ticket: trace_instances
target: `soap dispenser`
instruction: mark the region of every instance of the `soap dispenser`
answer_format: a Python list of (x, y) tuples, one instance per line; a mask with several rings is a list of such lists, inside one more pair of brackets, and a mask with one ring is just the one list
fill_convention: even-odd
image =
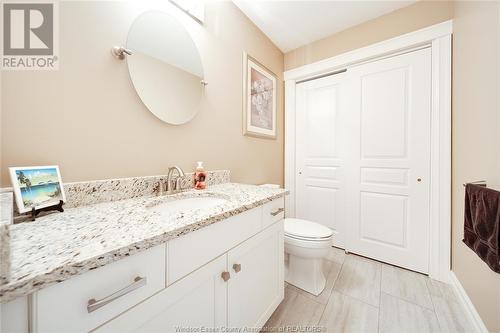
[(205, 182), (207, 174), (205, 170), (204, 171), (203, 163), (202, 161), (198, 161), (194, 176), (194, 188), (197, 189), (204, 189), (206, 188), (206, 184)]

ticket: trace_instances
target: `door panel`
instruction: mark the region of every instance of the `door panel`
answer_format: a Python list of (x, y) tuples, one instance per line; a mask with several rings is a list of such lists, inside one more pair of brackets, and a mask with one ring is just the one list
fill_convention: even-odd
[(406, 247), (406, 225), (408, 221), (407, 210), (407, 204), (408, 200), (407, 196), (367, 192), (361, 192), (361, 198), (360, 209), (361, 213), (360, 222), (361, 230), (360, 234), (362, 239), (383, 245), (390, 245), (402, 248)]
[(320, 222), (327, 221), (335, 221), (336, 207), (335, 203), (337, 199), (337, 189), (333, 188), (307, 185), (305, 189), (305, 198), (302, 200), (305, 207), (301, 212), (306, 215), (308, 220)]
[(361, 170), (361, 183), (369, 185), (386, 184), (404, 186), (408, 185), (408, 169), (386, 168), (362, 167)]
[(407, 148), (408, 142), (407, 138), (408, 132), (407, 128), (408, 98), (407, 94), (408, 80), (408, 68), (396, 68), (379, 72), (379, 71), (360, 76), (361, 84), (361, 154), (362, 158), (404, 158), (407, 154)]
[(334, 236), (333, 243), (337, 246), (344, 247), (344, 233), (342, 229), (343, 221), (341, 200), (345, 197), (344, 188), (344, 153), (345, 145), (343, 131), (343, 85), (344, 73), (299, 84), (297, 88), (297, 122), (296, 145), (296, 217), (305, 219), (320, 223), (332, 229)]
[(352, 166), (349, 177), (350, 215), (349, 240), (348, 249), (353, 252), (424, 273), (428, 273), (428, 253), (430, 160), (431, 60), (430, 48), (413, 52), (357, 66), (349, 70), (349, 80), (352, 122), (360, 125), (352, 127), (352, 140), (359, 143), (352, 152)]

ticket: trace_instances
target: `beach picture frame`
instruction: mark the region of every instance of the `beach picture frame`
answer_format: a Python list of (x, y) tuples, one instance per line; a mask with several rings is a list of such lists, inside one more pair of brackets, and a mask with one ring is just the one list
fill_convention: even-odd
[(60, 200), (66, 201), (62, 180), (58, 166), (31, 166), (29, 167), (10, 167), (9, 171), (17, 206), (20, 213), (25, 213), (30, 211), (34, 208), (39, 209), (51, 206), (58, 204)]
[(277, 135), (276, 131), (277, 121), (277, 76), (272, 72), (252, 57), (245, 52), (243, 55), (243, 135), (272, 139), (276, 139)]

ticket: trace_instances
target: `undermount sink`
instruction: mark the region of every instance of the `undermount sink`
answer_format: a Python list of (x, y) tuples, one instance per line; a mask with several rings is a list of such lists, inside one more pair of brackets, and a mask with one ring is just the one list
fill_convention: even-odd
[(219, 205), (223, 204), (228, 201), (223, 198), (219, 197), (205, 196), (199, 197), (191, 197), (174, 199), (166, 201), (161, 201), (153, 204), (147, 207), (150, 210), (156, 211), (162, 213), (171, 213), (196, 209), (207, 209)]

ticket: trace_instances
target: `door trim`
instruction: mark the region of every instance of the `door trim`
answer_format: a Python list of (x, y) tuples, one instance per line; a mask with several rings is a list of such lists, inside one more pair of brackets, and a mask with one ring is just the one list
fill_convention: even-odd
[(450, 283), (449, 273), (451, 266), (451, 59), (451, 52), (452, 20), (445, 22), (336, 56), (284, 72), (285, 84), (285, 186), (291, 193), (285, 197), (286, 217), (295, 217), (295, 140), (296, 86), (297, 82), (334, 71), (361, 63), (399, 54), (426, 45), (431, 47), (432, 57), (431, 64), (432, 68), (431, 135), (431, 155), (430, 208), (429, 215), (430, 219), (429, 238), (429, 277)]

